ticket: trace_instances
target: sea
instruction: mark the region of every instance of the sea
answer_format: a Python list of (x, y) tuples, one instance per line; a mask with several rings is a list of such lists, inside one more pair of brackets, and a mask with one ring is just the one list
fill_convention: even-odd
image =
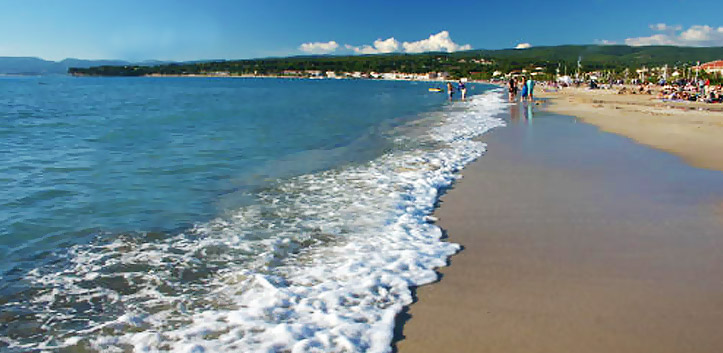
[(466, 103), (427, 90), (443, 83), (369, 80), (319, 80), (271, 78), (101, 78), (58, 76), (0, 77), (0, 352), (391, 352), (396, 315), (413, 301), (411, 288), (437, 280), (437, 272), (460, 247), (446, 240), (431, 215), (442, 192), (453, 184), (466, 164), (482, 156), (486, 147), (477, 137), (505, 123), (498, 117), (506, 107), (502, 91), (493, 85), (468, 84), (470, 96)]

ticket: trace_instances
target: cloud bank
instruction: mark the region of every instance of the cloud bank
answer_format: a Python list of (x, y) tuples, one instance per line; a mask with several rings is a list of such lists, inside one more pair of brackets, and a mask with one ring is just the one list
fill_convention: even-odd
[[(368, 44), (357, 46), (346, 44), (342, 47), (356, 54), (377, 54), (398, 52), (411, 53), (418, 53), (434, 51), (448, 52), (452, 52), (472, 49), (471, 45), (467, 44), (461, 45), (456, 43), (452, 40), (448, 31), (442, 31), (438, 33), (430, 35), (428, 38), (417, 41), (401, 43), (393, 37), (385, 39), (380, 38), (376, 40), (370, 45)], [(309, 53), (318, 54), (328, 54), (333, 52), (341, 47), (334, 41), (328, 42), (315, 42), (305, 43), (300, 46), (299, 50)]]
[(467, 44), (463, 45), (459, 45), (453, 42), (448, 31), (443, 31), (432, 35), (428, 38), (414, 42), (404, 42), (402, 45), (406, 53), (418, 53), (432, 51), (438, 51), (451, 52), (467, 50), (471, 50), (471, 45)]
[(516, 45), (514, 49), (527, 49), (531, 47), (531, 44), (529, 43), (520, 43)]
[(706, 25), (694, 25), (684, 31), (681, 25), (671, 26), (663, 23), (659, 23), (648, 26), (653, 30), (661, 33), (654, 34), (650, 36), (629, 38), (625, 40), (626, 44), (632, 46), (661, 45), (690, 46), (694, 47), (723, 46), (723, 26), (717, 28)]
[(353, 46), (346, 43), (345, 48), (353, 51), (358, 54), (370, 54), (389, 53), (399, 51), (400, 44), (393, 36), (385, 40), (378, 39), (373, 42), (373, 45)]
[(327, 42), (312, 42), (304, 43), (299, 46), (299, 50), (311, 54), (327, 54), (335, 51), (339, 46), (338, 42), (332, 41)]

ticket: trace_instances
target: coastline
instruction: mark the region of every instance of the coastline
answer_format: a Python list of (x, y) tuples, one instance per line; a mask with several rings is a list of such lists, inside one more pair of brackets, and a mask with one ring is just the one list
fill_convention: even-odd
[[(177, 75), (167, 74), (150, 74), (138, 76), (126, 76), (129, 77), (143, 77), (166, 78), (254, 78), (293, 79), (322, 80), (361, 80), (384, 81), (398, 81), (421, 82), (439, 83), (452, 82), (457, 82), (457, 79), (420, 79), (398, 78), (369, 78), (347, 77), (337, 77), (333, 78), (319, 77), (313, 77), (289, 75), (270, 75), (248, 74), (231, 75), (223, 74), (181, 74)], [(504, 88), (506, 86), (502, 83), (489, 81), (490, 80), (468, 80), (469, 83), (488, 84)], [(120, 77), (118, 76), (87, 75), (74, 73), (69, 75), (73, 77)]]
[(576, 124), (577, 118), (538, 112), (530, 105), (512, 105), (507, 127), (494, 130), (483, 137), (489, 149), (485, 156), (465, 167), (462, 178), (441, 200), (435, 215), (451, 242), (462, 244), (463, 250), (450, 258), (450, 266), (439, 269), (440, 282), (416, 288), (417, 300), (398, 319), (396, 349), (400, 352), (438, 351), (497, 352), (678, 352), (682, 351), (717, 352), (723, 343), (717, 328), (723, 325), (723, 283), (714, 279), (723, 276), (723, 179), (720, 172), (694, 168), (667, 153), (636, 144), (624, 137), (599, 131), (594, 125)]
[(664, 102), (649, 95), (618, 95), (615, 91), (591, 90), (576, 88), (566, 88), (558, 91), (542, 90), (538, 97), (550, 100), (545, 109), (558, 114), (575, 116), (587, 123), (595, 125), (604, 131), (626, 136), (640, 143), (677, 155), (693, 166), (715, 170), (723, 171), (723, 131), (723, 105), (691, 102)]

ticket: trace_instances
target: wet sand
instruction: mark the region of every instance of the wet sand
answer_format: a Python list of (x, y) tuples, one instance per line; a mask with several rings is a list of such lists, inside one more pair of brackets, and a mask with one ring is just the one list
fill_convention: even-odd
[(604, 132), (570, 117), (536, 113), (517, 106), (510, 110), (509, 125), (485, 135), (489, 153), (463, 170), (464, 177), (442, 199), (436, 215), (452, 242), (463, 244), (464, 250), (451, 258), (451, 266), (441, 269), (441, 281), (417, 289), (417, 301), (402, 318), (396, 348), (400, 352), (657, 352), (723, 352), (723, 202), (723, 173), (686, 166), (679, 157), (635, 143), (627, 138)]

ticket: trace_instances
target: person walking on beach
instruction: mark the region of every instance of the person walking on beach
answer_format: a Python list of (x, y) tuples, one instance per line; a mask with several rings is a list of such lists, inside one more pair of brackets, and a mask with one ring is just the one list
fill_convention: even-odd
[(451, 82), (447, 82), (447, 90), (448, 96), (450, 101), (452, 101), (454, 93), (454, 88)]
[(528, 86), (526, 82), (526, 78), (524, 76), (520, 79), (522, 83), (521, 93), (521, 97), (520, 101), (524, 101), (527, 99), (528, 91)]
[(533, 97), (534, 83), (535, 85), (534, 80), (533, 81), (531, 76), (527, 81), (526, 83), (528, 99), (530, 102), (534, 101)]
[(463, 81), (460, 79), (458, 83), (458, 89), (461, 93), (461, 100), (464, 101), (466, 100), (466, 94), (467, 92), (466, 87)]
[(516, 81), (515, 81), (514, 77), (511, 77), (508, 83), (508, 88), (509, 96), (508, 98), (509, 102), (514, 102), (516, 98), (517, 90), (518, 90)]

